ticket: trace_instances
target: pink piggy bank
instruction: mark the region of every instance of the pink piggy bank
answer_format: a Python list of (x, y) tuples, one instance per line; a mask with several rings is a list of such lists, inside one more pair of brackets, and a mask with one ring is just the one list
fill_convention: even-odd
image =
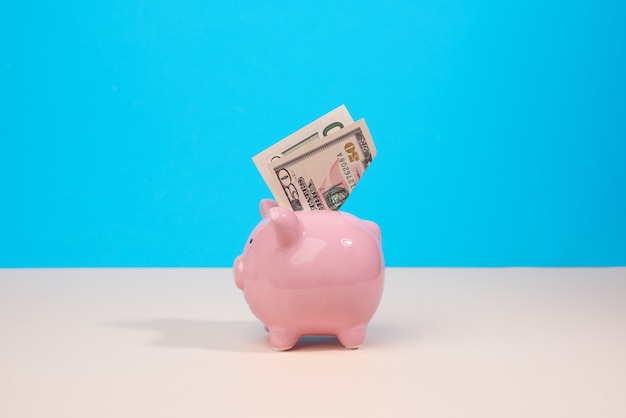
[(384, 268), (380, 229), (376, 224), (339, 211), (302, 211), (296, 212), (280, 207), (273, 200), (262, 200), (260, 206), (262, 219), (252, 232), (242, 254), (236, 258), (233, 267), (236, 286), (244, 292), (245, 298), (253, 314), (265, 324), (271, 346), (276, 350), (286, 350), (294, 346), (302, 335), (335, 335), (346, 348), (357, 348), (363, 343), (368, 323), (378, 307), (383, 292)]

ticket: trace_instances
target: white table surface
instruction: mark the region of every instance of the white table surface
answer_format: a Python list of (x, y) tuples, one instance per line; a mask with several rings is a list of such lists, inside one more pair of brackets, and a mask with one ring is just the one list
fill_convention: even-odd
[(359, 350), (346, 350), (332, 337), (304, 337), (292, 351), (273, 352), (261, 324), (251, 315), (240, 291), (235, 287), (230, 269), (50, 269), (0, 270), (0, 417), (82, 417), (350, 417), (626, 417), (626, 269), (409, 269), (387, 268), (384, 298), (368, 329), (365, 343)]

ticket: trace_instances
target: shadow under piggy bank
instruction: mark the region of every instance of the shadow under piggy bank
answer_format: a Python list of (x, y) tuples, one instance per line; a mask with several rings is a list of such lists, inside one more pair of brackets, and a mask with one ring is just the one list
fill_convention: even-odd
[[(274, 351), (267, 343), (267, 332), (263, 331), (263, 326), (256, 321), (219, 321), (164, 318), (114, 323), (116, 327), (150, 332), (157, 337), (150, 340), (149, 344), (159, 347), (180, 348), (190, 348), (234, 352), (263, 353), (273, 353)], [(302, 336), (293, 348), (294, 351), (301, 352), (337, 350), (346, 351), (335, 336)]]
[(117, 323), (113, 325), (123, 328), (152, 332), (157, 337), (150, 342), (154, 346), (177, 348), (192, 348), (236, 352), (269, 352), (266, 342), (266, 334), (257, 321), (221, 321), (166, 318), (160, 318)]

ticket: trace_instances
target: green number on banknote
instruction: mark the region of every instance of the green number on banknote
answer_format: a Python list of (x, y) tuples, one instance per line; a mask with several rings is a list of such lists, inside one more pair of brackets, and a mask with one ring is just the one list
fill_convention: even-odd
[(333, 128), (337, 127), (340, 129), (341, 129), (345, 126), (339, 122), (334, 122), (325, 127), (323, 131), (323, 136), (327, 136), (327, 135)]

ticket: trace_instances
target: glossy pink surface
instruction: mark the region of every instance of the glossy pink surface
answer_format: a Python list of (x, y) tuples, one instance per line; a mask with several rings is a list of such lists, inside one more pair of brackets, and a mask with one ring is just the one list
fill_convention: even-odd
[(363, 343), (368, 323), (378, 307), (383, 292), (384, 266), (379, 227), (373, 222), (362, 220), (350, 214), (339, 211), (307, 211), (295, 212), (279, 207), (271, 200), (263, 200), (260, 204), (262, 219), (251, 234), (242, 254), (236, 258), (233, 266), (236, 285), (243, 291), (247, 302), (253, 314), (265, 324), (272, 347), (277, 350), (290, 349), (302, 335), (335, 335), (346, 348), (356, 348)]

